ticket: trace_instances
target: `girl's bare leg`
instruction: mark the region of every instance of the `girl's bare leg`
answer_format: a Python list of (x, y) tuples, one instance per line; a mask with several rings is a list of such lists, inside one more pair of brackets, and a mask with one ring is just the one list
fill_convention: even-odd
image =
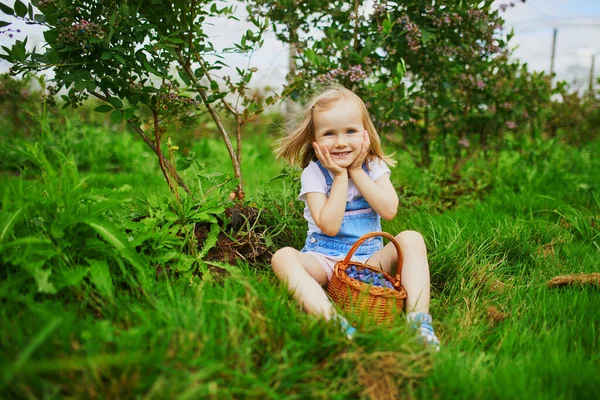
[(277, 251), (273, 256), (271, 262), (274, 271), (277, 277), (286, 283), (295, 300), (301, 305), (307, 313), (315, 315), (321, 315), (327, 320), (331, 319), (335, 314), (334, 309), (322, 286), (326, 284), (328, 280), (325, 272), (320, 264), (313, 256), (301, 252), (291, 247), (286, 247)]
[[(407, 291), (406, 308), (407, 313), (414, 312), (418, 312), (429, 313), (430, 293), (430, 277), (426, 246), (421, 234), (415, 231), (404, 231), (395, 236), (401, 248), (403, 256), (403, 267), (401, 276), (402, 284)], [(377, 267), (381, 266), (388, 273), (395, 272), (398, 259), (396, 249), (392, 243), (389, 243), (376, 253), (366, 263)]]

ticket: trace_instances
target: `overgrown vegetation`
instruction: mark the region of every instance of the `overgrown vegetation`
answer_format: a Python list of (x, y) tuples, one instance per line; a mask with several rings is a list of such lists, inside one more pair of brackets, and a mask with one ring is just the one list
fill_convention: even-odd
[[(190, 193), (185, 183), (171, 164), (163, 148), (165, 127), (177, 123), (190, 124), (201, 114), (208, 113), (227, 148), (238, 184), (231, 193), (232, 198), (243, 200), (244, 194), (241, 164), (242, 135), (245, 126), (264, 110), (264, 106), (273, 103), (277, 95), (264, 98), (254, 95), (249, 85), (255, 70), (249, 66), (237, 70), (237, 76), (215, 78), (214, 73), (226, 65), (221, 54), (228, 53), (245, 54), (249, 57), (264, 44), (263, 35), (268, 26), (265, 21), (249, 13), (248, 20), (253, 26), (238, 38), (232, 39), (227, 48), (215, 49), (205, 30), (206, 24), (218, 18), (228, 19), (233, 24), (240, 20), (234, 15), (234, 6), (212, 1), (173, 1), (165, 3), (159, 1), (139, 0), (124, 2), (103, 2), (80, 0), (66, 2), (51, 0), (24, 2), (16, 0), (13, 6), (0, 4), (2, 14), (23, 20), (26, 24), (43, 26), (45, 43), (44, 49), (27, 50), (28, 36), (23, 40), (16, 40), (12, 47), (3, 46), (4, 53), (0, 57), (13, 64), (11, 70), (14, 74), (52, 70), (55, 85), (48, 87), (51, 102), (59, 91), (65, 107), (79, 108), (90, 96), (102, 102), (94, 111), (109, 113), (112, 123), (124, 121), (155, 153), (164, 176), (170, 188), (176, 193), (178, 185)], [(225, 111), (234, 123), (233, 133), (223, 124), (219, 110)], [(225, 96), (236, 95), (234, 102)], [(0, 21), (2, 28), (11, 24)]]
[[(398, 152), (399, 165), (392, 175), (403, 200), (398, 217), (383, 227), (390, 232), (414, 228), (425, 234), (431, 254), (433, 297), (432, 311), (444, 345), (441, 353), (429, 354), (415, 341), (400, 317), (390, 329), (366, 327), (349, 343), (333, 327), (303, 313), (275, 279), (265, 258), (228, 259), (208, 256), (211, 249), (224, 248), (223, 241), (216, 245), (214, 225), (231, 237), (230, 245), (251, 234), (261, 236), (269, 251), (286, 244), (300, 245), (305, 231), (296, 200), (298, 173), (273, 161), (265, 133), (252, 136), (245, 147), (246, 177), (254, 180), (247, 204), (262, 212), (254, 221), (239, 220), (235, 226), (221, 210), (229, 206), (227, 193), (235, 181), (226, 179), (227, 166), (219, 162), (225, 151), (216, 137), (194, 142), (186, 159), (182, 155), (176, 162), (190, 167), (182, 171), (196, 197), (174, 196), (164, 185), (159, 171), (150, 167), (156, 160), (141, 143), (132, 147), (131, 136), (81, 124), (76, 117), (63, 117), (68, 122), (60, 131), (48, 131), (43, 150), (35, 136), (3, 141), (2, 209), (0, 213), (2, 268), (0, 277), (1, 333), (2, 396), (13, 397), (127, 397), (374, 398), (414, 397), (421, 398), (549, 398), (564, 397), (593, 398), (600, 384), (595, 372), (600, 348), (597, 336), (600, 321), (592, 311), (599, 298), (597, 287), (577, 287), (550, 290), (545, 283), (554, 276), (578, 272), (597, 272), (600, 214), (598, 142), (589, 143), (578, 149), (562, 145), (558, 140), (519, 140), (519, 146), (500, 152), (496, 170), (483, 173), (488, 162), (483, 156), (467, 163), (461, 179), (453, 181), (416, 166), (409, 155)], [(433, 157), (433, 165), (444, 165), (443, 155)], [(203, 228), (205, 237), (192, 234)], [(132, 170), (131, 162), (143, 163)]]

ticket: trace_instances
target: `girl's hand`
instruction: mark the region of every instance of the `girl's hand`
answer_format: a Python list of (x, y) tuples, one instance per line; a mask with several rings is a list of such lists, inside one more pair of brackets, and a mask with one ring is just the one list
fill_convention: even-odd
[(338, 176), (343, 174), (347, 172), (345, 168), (341, 167), (333, 161), (328, 149), (325, 147), (321, 148), (316, 142), (313, 142), (312, 145), (315, 151), (315, 153), (318, 159), (325, 168), (331, 172), (334, 176)]
[(370, 151), (370, 139), (366, 128), (363, 134), (363, 141), (360, 152), (358, 156), (351, 165), (347, 167), (349, 172), (356, 170), (362, 169), (362, 165)]

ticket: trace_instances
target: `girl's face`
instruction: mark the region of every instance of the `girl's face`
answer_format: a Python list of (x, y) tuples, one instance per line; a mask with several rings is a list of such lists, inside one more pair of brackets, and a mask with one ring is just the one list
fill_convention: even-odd
[(358, 106), (353, 101), (343, 98), (338, 101), (328, 110), (314, 112), (313, 119), (316, 143), (322, 148), (327, 148), (334, 162), (341, 167), (345, 168), (351, 165), (354, 160), (359, 156), (363, 142), (363, 135), (365, 128), (363, 124), (361, 111)]

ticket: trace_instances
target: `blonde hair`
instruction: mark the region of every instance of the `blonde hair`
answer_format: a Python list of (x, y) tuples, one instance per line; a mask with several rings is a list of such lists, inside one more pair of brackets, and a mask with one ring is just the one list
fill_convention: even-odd
[(370, 139), (370, 148), (367, 157), (368, 163), (378, 157), (391, 167), (397, 163), (390, 156), (383, 153), (380, 138), (369, 115), (368, 111), (363, 101), (353, 92), (339, 85), (333, 85), (324, 89), (321, 93), (314, 96), (298, 114), (296, 120), (287, 135), (277, 140), (274, 151), (277, 159), (284, 158), (292, 165), (299, 164), (303, 169), (312, 161), (317, 159), (312, 143), (315, 139), (313, 113), (328, 110), (340, 100), (345, 99), (353, 101), (361, 111), (363, 124), (367, 131)]

